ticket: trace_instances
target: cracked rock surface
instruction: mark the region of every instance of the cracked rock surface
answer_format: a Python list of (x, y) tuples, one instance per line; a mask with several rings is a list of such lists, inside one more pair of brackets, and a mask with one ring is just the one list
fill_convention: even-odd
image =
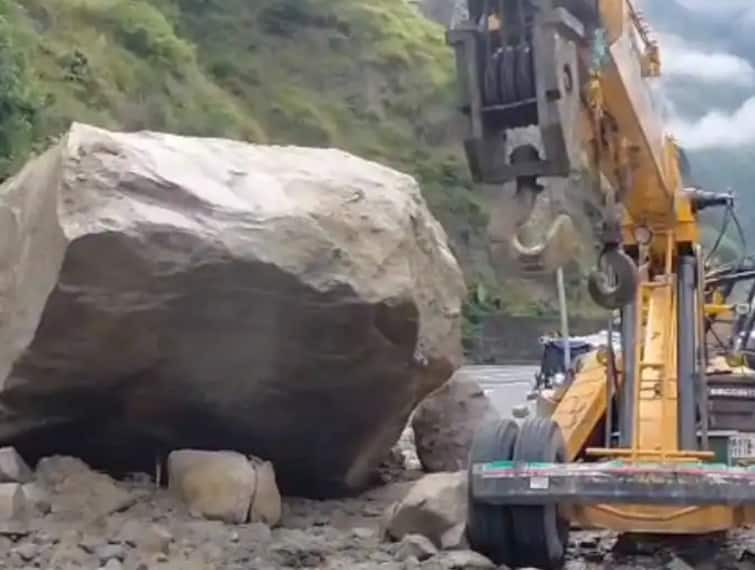
[(64, 452), (102, 465), (139, 456), (146, 469), (156, 452), (183, 448), (235, 450), (272, 460), (283, 491), (317, 497), (339, 496), (365, 487), (378, 464), (398, 439), (413, 409), (424, 397), (444, 384), (461, 363), (461, 306), (465, 293), (462, 273), (449, 248), (444, 230), (431, 214), (414, 178), (337, 150), (267, 146), (153, 133), (115, 133), (76, 123), (58, 145), (30, 163), (0, 190), (0, 365), (0, 441), (12, 443), (24, 455), (42, 456)]

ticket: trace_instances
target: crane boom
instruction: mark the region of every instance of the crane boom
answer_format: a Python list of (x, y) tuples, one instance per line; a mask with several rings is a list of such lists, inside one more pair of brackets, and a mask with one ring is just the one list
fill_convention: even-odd
[[(526, 212), (550, 179), (560, 178), (576, 186), (579, 205), (592, 196), (601, 208), (598, 268), (589, 276), (588, 289), (598, 305), (621, 314), (621, 355), (615, 359), (611, 348), (590, 354), (564, 383), (550, 392), (552, 414), (518, 425), (499, 419), (475, 438), (470, 465), (471, 504), (469, 533), (471, 543), (501, 563), (554, 569), (562, 566), (569, 523), (642, 533), (708, 533), (755, 521), (755, 471), (708, 465), (715, 455), (709, 446), (707, 373), (714, 369), (705, 349), (706, 313), (732, 309), (707, 303), (697, 214), (710, 205), (731, 207), (731, 197), (683, 188), (680, 151), (673, 139), (665, 134), (662, 115), (654, 104), (651, 81), (661, 72), (659, 48), (631, 0), (468, 0), (469, 18), (448, 33), (454, 47), (468, 129), (464, 147), (474, 180), (489, 185), (515, 184), (514, 208)], [(525, 247), (519, 233), (528, 218), (520, 219), (509, 237), (511, 251), (529, 266), (538, 257), (542, 268), (555, 258), (548, 250), (559, 247), (569, 223), (562, 214), (552, 224), (543, 243)], [(724, 370), (725, 381), (755, 373), (731, 366)], [(520, 130), (535, 131), (536, 137), (519, 136)]]
[(619, 2), (614, 1), (600, 3), (608, 47), (607, 61), (598, 72), (606, 113), (616, 121), (617, 136), (625, 139), (617, 142), (635, 154), (630, 185), (624, 198), (634, 222), (672, 225), (675, 220), (674, 206), (681, 187), (676, 146), (665, 134), (660, 112), (655, 105), (649, 79), (660, 76), (660, 61), (658, 45), (651, 40), (640, 16), (629, 1)]

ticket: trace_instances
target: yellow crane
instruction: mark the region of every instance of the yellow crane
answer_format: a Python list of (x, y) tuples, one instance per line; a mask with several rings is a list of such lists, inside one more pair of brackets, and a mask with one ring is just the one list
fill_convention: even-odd
[[(468, 533), (472, 546), (501, 564), (547, 568), (562, 566), (571, 524), (627, 532), (686, 534), (712, 533), (755, 522), (755, 470), (714, 461), (708, 435), (706, 374), (717, 372), (743, 378), (751, 373), (734, 360), (714, 361), (705, 350), (706, 314), (732, 313), (734, 308), (706, 292), (698, 213), (707, 207), (731, 207), (731, 197), (683, 187), (679, 148), (667, 134), (651, 93), (650, 81), (661, 73), (661, 52), (631, 0), (467, 0), (468, 18), (449, 31), (448, 40), (455, 50), (463, 110), (468, 119), (465, 151), (474, 180), (489, 185), (516, 184), (515, 199), (527, 211), (547, 178), (566, 178), (601, 205), (598, 269), (589, 277), (589, 290), (596, 303), (621, 315), (621, 355), (614, 358), (612, 350), (598, 350), (584, 358), (577, 373), (552, 393), (552, 415), (517, 423), (505, 419), (484, 423), (475, 439), (469, 465), (470, 501)], [(571, 218), (562, 214), (547, 231), (544, 243), (527, 246), (515, 230), (508, 245), (525, 265), (545, 266), (549, 248), (570, 232)], [(516, 131), (534, 128), (538, 136), (526, 145)]]

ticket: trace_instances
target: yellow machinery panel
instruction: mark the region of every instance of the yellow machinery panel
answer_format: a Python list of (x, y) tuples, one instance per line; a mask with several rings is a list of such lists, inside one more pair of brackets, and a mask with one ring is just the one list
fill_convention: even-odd
[[(596, 353), (583, 359), (580, 368), (552, 393), (552, 415), (515, 424), (503, 419), (476, 436), (470, 462), (470, 543), (501, 564), (559, 568), (564, 562), (568, 524), (632, 532), (694, 534), (716, 532), (755, 522), (755, 468), (713, 464), (704, 421), (703, 379), (707, 368), (749, 376), (740, 362), (705, 360), (705, 317), (732, 311), (721, 298), (705, 305), (705, 261), (701, 252), (698, 214), (703, 208), (732, 205), (728, 196), (684, 188), (677, 144), (666, 132), (649, 83), (662, 72), (660, 50), (631, 0), (468, 0), (469, 19), (449, 33), (464, 94), (462, 109), (469, 118), (465, 149), (474, 180), (491, 186), (513, 183), (514, 216), (509, 249), (525, 268), (552, 269), (553, 251), (562, 251), (567, 212), (558, 213), (541, 244), (522, 246), (520, 235), (548, 178), (560, 178), (578, 186), (580, 199), (597, 205), (602, 220), (595, 237), (600, 246), (597, 267), (588, 277), (588, 290), (596, 303), (610, 311), (621, 311), (623, 355), (616, 359)], [(522, 127), (538, 127), (541, 139), (536, 145), (509, 134)], [(611, 432), (616, 391), (619, 442)]]

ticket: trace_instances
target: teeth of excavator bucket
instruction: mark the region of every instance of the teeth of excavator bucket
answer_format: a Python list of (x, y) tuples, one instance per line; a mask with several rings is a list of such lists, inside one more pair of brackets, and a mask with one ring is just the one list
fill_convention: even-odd
[(726, 506), (755, 505), (755, 467), (732, 467), (722, 464), (691, 463), (687, 464), (637, 463), (622, 462), (557, 464), (551, 463), (517, 463), (504, 461), (500, 462), (474, 464), (472, 471), (472, 486), (474, 499), (486, 503), (510, 505), (575, 504), (616, 504)]

